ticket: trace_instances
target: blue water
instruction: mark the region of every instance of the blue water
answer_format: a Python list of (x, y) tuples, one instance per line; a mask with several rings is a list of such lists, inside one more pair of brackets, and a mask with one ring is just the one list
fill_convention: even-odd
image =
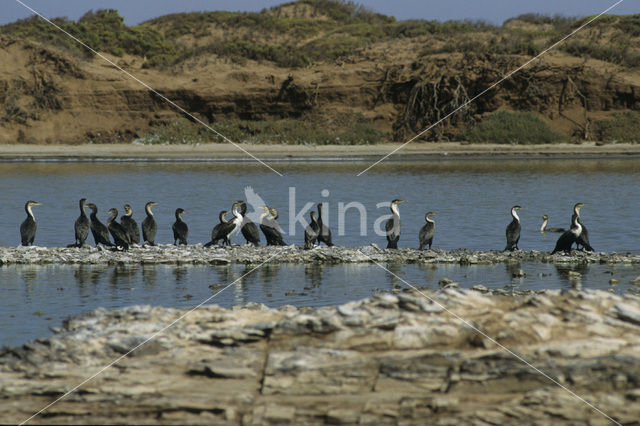
[[(446, 249), (464, 248), (482, 250), (503, 249), (505, 245), (505, 227), (510, 221), (510, 208), (516, 204), (523, 206), (520, 215), (522, 224), (521, 249), (552, 250), (558, 234), (541, 235), (538, 231), (543, 213), (550, 216), (550, 226), (569, 228), (573, 204), (583, 201), (582, 220), (589, 229), (592, 246), (598, 251), (615, 252), (639, 252), (640, 232), (636, 219), (640, 206), (640, 195), (636, 187), (640, 176), (640, 160), (584, 160), (439, 160), (419, 162), (384, 162), (361, 177), (355, 177), (368, 163), (324, 162), (307, 163), (293, 162), (273, 164), (286, 175), (282, 177), (255, 163), (0, 163), (0, 178), (3, 183), (2, 202), (0, 206), (0, 246), (16, 246), (19, 242), (19, 225), (26, 216), (22, 208), (28, 198), (44, 203), (34, 209), (38, 226), (35, 244), (43, 246), (62, 246), (73, 242), (73, 224), (78, 214), (77, 201), (83, 197), (99, 205), (101, 221), (106, 221), (107, 209), (130, 203), (134, 209), (134, 218), (140, 223), (144, 218), (143, 204), (152, 200), (160, 203), (154, 209), (159, 227), (157, 242), (173, 243), (171, 229), (175, 208), (181, 207), (188, 211), (183, 217), (190, 227), (190, 243), (207, 242), (220, 210), (229, 209), (233, 201), (245, 198), (245, 187), (251, 186), (267, 204), (277, 207), (280, 213), (279, 220), (288, 243), (303, 244), (303, 226), (291, 220), (308, 203), (327, 202), (335, 243), (344, 246), (359, 246), (371, 243), (386, 244), (385, 237), (374, 233), (375, 222), (389, 212), (387, 207), (377, 207), (378, 203), (400, 198), (407, 200), (400, 208), (403, 226), (399, 246), (417, 247), (417, 234), (427, 211), (437, 211), (434, 247)], [(365, 210), (365, 217), (355, 208), (347, 209), (340, 227), (339, 206), (360, 202)]]
[[(377, 205), (395, 198), (407, 199), (400, 207), (403, 224), (400, 247), (417, 247), (417, 234), (427, 211), (437, 211), (434, 248), (453, 249), (501, 250), (505, 245), (505, 227), (510, 221), (510, 206), (521, 205), (522, 234), (519, 246), (524, 250), (552, 250), (558, 235), (538, 233), (542, 214), (549, 214), (551, 226), (569, 227), (573, 204), (583, 201), (582, 220), (589, 227), (591, 243), (597, 251), (639, 253), (640, 229), (637, 224), (640, 198), (636, 185), (640, 177), (640, 159), (545, 160), (438, 160), (417, 162), (397, 161), (384, 162), (361, 177), (355, 177), (368, 163), (348, 162), (282, 162), (275, 164), (285, 177), (280, 177), (258, 164), (243, 162), (12, 163), (0, 163), (0, 178), (3, 183), (0, 207), (0, 246), (16, 246), (19, 241), (18, 227), (25, 216), (23, 205), (28, 198), (44, 203), (34, 209), (38, 226), (36, 244), (42, 246), (63, 246), (73, 242), (73, 224), (78, 214), (77, 200), (84, 197), (100, 206), (100, 218), (105, 221), (108, 208), (132, 204), (136, 221), (142, 222), (144, 203), (152, 200), (160, 203), (154, 209), (159, 227), (157, 243), (172, 243), (171, 226), (177, 206), (188, 210), (184, 217), (190, 228), (189, 243), (207, 242), (220, 210), (245, 197), (245, 188), (249, 186), (268, 204), (277, 207), (287, 243), (303, 244), (303, 226), (290, 220), (308, 203), (327, 202), (334, 243), (345, 246), (386, 245), (385, 237), (374, 234), (374, 226), (389, 209)], [(301, 265), (266, 265), (243, 279), (237, 280), (249, 270), (243, 266), (6, 266), (0, 268), (0, 344), (17, 344), (49, 334), (49, 327), (58, 327), (64, 318), (99, 307), (112, 308), (143, 304), (188, 308), (197, 305), (231, 282), (230, 287), (210, 301), (227, 307), (252, 301), (274, 306), (285, 304), (312, 306), (342, 303), (403, 286), (402, 281), (374, 265), (305, 266)], [(411, 284), (437, 289), (440, 278), (450, 278), (467, 288), (476, 285), (517, 290), (571, 287), (566, 270), (547, 264), (524, 264), (511, 266), (387, 265), (390, 269)], [(640, 266), (593, 265), (580, 269), (583, 288), (610, 289), (620, 294), (637, 290), (630, 282), (640, 275)], [(341, 223), (339, 204), (361, 203), (367, 218), (355, 208), (348, 209)], [(513, 280), (514, 271), (522, 268), (528, 276)], [(610, 278), (618, 279), (619, 285), (610, 286)]]

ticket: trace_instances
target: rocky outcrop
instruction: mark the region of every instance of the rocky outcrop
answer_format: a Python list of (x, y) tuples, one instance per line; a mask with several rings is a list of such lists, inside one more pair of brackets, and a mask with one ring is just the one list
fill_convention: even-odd
[(288, 305), (274, 310), (255, 303), (229, 310), (207, 305), (191, 311), (140, 306), (111, 311), (101, 309), (66, 321), (53, 337), (0, 351), (0, 422), (20, 423), (64, 394), (62, 399), (28, 422), (54, 424), (86, 423), (107, 424), (457, 424), (608, 424), (608, 416), (623, 424), (633, 424), (640, 416), (640, 298), (633, 296), (622, 298), (602, 291), (548, 291), (544, 294), (508, 297), (449, 289), (438, 293), (401, 292), (381, 295), (339, 306), (297, 309)]
[(480, 251), (461, 249), (448, 251), (440, 249), (428, 250), (419, 250), (410, 248), (398, 249), (381, 249), (374, 244), (362, 247), (316, 247), (310, 250), (305, 250), (299, 246), (257, 246), (247, 245), (221, 246), (206, 248), (201, 244), (185, 246), (163, 245), (135, 247), (127, 251), (119, 251), (93, 247), (75, 248), (18, 247), (14, 248), (0, 248), (0, 265), (29, 264), (161, 264), (194, 265), (218, 264), (309, 263), (331, 264), (354, 263), (442, 264), (457, 264), (462, 265), (507, 263), (527, 261), (531, 262), (589, 264), (593, 263), (610, 264), (633, 264), (640, 263), (640, 256), (631, 254), (603, 253), (573, 251), (571, 255), (557, 254), (551, 256), (548, 252), (536, 251)]

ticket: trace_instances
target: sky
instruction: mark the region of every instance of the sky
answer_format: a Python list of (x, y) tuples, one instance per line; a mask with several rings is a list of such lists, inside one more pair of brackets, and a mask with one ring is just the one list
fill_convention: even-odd
[[(441, 21), (470, 19), (475, 20), (484, 20), (494, 24), (501, 24), (507, 19), (525, 13), (538, 13), (547, 15), (582, 16), (597, 14), (614, 4), (618, 0), (431, 0), (363, 0), (355, 2), (373, 11), (393, 16), (398, 20), (414, 19), (437, 20)], [(213, 1), (195, 0), (18, 0), (49, 18), (64, 17), (76, 20), (89, 10), (112, 8), (118, 10), (128, 25), (134, 25), (149, 19), (175, 12), (228, 10), (226, 11), (257, 11), (287, 2), (286, 0), (219, 0)], [(0, 0), (0, 24), (4, 24), (28, 17), (34, 14), (15, 0)], [(609, 13), (622, 14), (633, 14), (640, 13), (640, 0), (624, 0)]]

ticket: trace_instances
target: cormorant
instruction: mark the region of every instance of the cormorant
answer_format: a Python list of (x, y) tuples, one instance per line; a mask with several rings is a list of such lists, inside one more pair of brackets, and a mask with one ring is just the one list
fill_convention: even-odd
[(223, 222), (224, 216), (227, 212), (221, 212), (220, 217), (221, 223), (217, 225), (212, 231), (212, 239), (209, 243), (205, 244), (205, 248), (215, 244), (221, 240), (227, 245), (231, 245), (231, 237), (239, 232), (243, 221), (243, 217), (239, 210), (242, 203), (242, 201), (237, 201), (233, 203), (231, 212), (234, 216), (233, 220)]
[(118, 210), (112, 207), (109, 211), (110, 216), (107, 220), (107, 227), (114, 241), (116, 247), (122, 247), (124, 251), (129, 249), (130, 243), (129, 237), (124, 227), (119, 223), (115, 221), (118, 215)]
[(433, 212), (428, 212), (425, 216), (425, 220), (426, 222), (420, 230), (419, 233), (419, 241), (420, 245), (418, 249), (423, 250), (424, 246), (428, 244), (430, 250), (431, 248), (434, 234), (435, 230), (435, 223), (433, 220), (429, 219), (437, 214)]
[(151, 208), (159, 203), (155, 202), (151, 202), (146, 203), (145, 208), (146, 216), (142, 223), (142, 230), (143, 242), (148, 244), (155, 247), (155, 239), (157, 231), (157, 225)]
[[(275, 208), (271, 208), (267, 206), (262, 206), (264, 213), (260, 217), (260, 228), (265, 236), (268, 245), (274, 245), (283, 246), (287, 244), (283, 240), (280, 228), (276, 221), (278, 217), (278, 212)], [(271, 214), (272, 218), (266, 218)]]
[(132, 244), (140, 244), (140, 233), (137, 222), (132, 218), (133, 211), (129, 203), (124, 205), (125, 214), (121, 216), (120, 223), (125, 230)]
[[(570, 230), (566, 231), (561, 235), (557, 241), (554, 249), (550, 254), (554, 254), (563, 250), (566, 254), (570, 254), (572, 245), (576, 242), (583, 230), (582, 226), (579, 222), (579, 216), (574, 214), (572, 218), (572, 225)], [(577, 205), (582, 203), (578, 203)]]
[(588, 251), (595, 251), (590, 244), (589, 239), (588, 231), (586, 227), (582, 222), (580, 216), (580, 209), (585, 205), (582, 203), (577, 203), (574, 207), (574, 212), (572, 216), (572, 225), (575, 217), (576, 218), (581, 227), (581, 231), (575, 242), (577, 248), (581, 248)]
[(316, 219), (316, 212), (312, 210), (310, 213), (310, 218), (311, 220), (308, 226), (306, 227), (304, 236), (305, 240), (304, 249), (311, 249), (314, 245), (318, 237), (320, 232), (320, 228), (318, 223)]
[(388, 219), (385, 226), (386, 234), (387, 242), (388, 240), (387, 248), (398, 249), (397, 244), (399, 240), (401, 231), (401, 224), (400, 215), (398, 209), (398, 205), (406, 201), (407, 200), (394, 199), (391, 203), (390, 208), (392, 213), (392, 217)]
[(230, 245), (230, 241), (225, 239), (226, 235), (223, 235), (222, 232), (224, 226), (228, 221), (225, 216), (230, 212), (224, 210), (219, 213), (219, 223), (214, 226), (211, 233), (211, 241), (205, 244), (204, 247), (209, 247), (221, 241), (225, 244)]
[(512, 220), (509, 224), (506, 229), (506, 236), (507, 244), (504, 250), (519, 250), (518, 246), (518, 242), (520, 237), (520, 233), (521, 229), (520, 220), (517, 214), (517, 210), (521, 210), (521, 207), (517, 205), (513, 206), (511, 210)]
[(552, 227), (547, 227), (548, 220), (548, 216), (547, 215), (543, 215), (542, 217), (543, 221), (540, 230), (541, 233), (550, 232), (555, 232), (559, 233), (567, 231), (566, 230), (562, 228)]
[(322, 214), (323, 206), (322, 202), (317, 205), (318, 215), (317, 222), (319, 230), (319, 235), (318, 233), (317, 240), (318, 244), (324, 243), (328, 246), (333, 246), (331, 232), (330, 228), (323, 223)]
[(90, 223), (85, 211), (85, 205), (87, 200), (83, 198), (79, 200), (80, 216), (76, 220), (74, 225), (75, 235), (75, 247), (83, 247), (88, 235), (90, 227)]
[(109, 233), (107, 227), (102, 223), (101, 223), (97, 217), (98, 209), (96, 205), (92, 203), (89, 203), (85, 205), (93, 211), (90, 215), (90, 228), (97, 248), (99, 244), (112, 247), (113, 245), (110, 240)]
[(176, 220), (173, 224), (172, 227), (174, 238), (174, 245), (178, 245), (178, 240), (180, 245), (187, 245), (188, 229), (188, 225), (181, 219), (181, 214), (187, 212), (181, 208), (177, 208), (175, 212), (175, 216)]
[(260, 233), (257, 227), (246, 215), (247, 209), (247, 205), (243, 202), (240, 207), (241, 207), (240, 212), (243, 217), (243, 222), (241, 228), (241, 232), (247, 243), (251, 243), (255, 246), (258, 246), (260, 241)]
[(24, 208), (27, 214), (27, 216), (20, 226), (21, 242), (23, 246), (28, 246), (33, 244), (35, 237), (37, 226), (34, 216), (31, 209), (35, 206), (41, 205), (41, 203), (34, 201), (30, 200), (26, 202), (26, 203)]

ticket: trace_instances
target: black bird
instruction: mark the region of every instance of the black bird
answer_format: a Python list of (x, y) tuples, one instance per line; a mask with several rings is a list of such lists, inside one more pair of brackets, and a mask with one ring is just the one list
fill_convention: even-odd
[(387, 248), (391, 248), (396, 249), (398, 248), (397, 244), (399, 240), (401, 231), (401, 224), (400, 215), (398, 209), (398, 205), (406, 201), (407, 200), (394, 199), (391, 203), (390, 208), (392, 213), (392, 217), (388, 219), (385, 226), (386, 234), (387, 242), (388, 240)]
[(312, 210), (310, 213), (310, 218), (311, 220), (308, 226), (306, 227), (304, 236), (305, 240), (304, 249), (311, 249), (315, 244), (320, 232), (320, 228), (318, 223), (316, 219), (316, 212)]
[(20, 226), (21, 242), (23, 246), (28, 246), (33, 244), (35, 237), (37, 226), (32, 210), (31, 210), (33, 206), (41, 205), (41, 203), (34, 201), (30, 200), (26, 202), (26, 203), (24, 208), (27, 214), (27, 216)]
[(153, 213), (150, 208), (158, 204), (157, 202), (147, 202), (145, 208), (146, 216), (142, 223), (142, 230), (143, 242), (155, 247), (155, 239), (157, 231), (157, 225)]
[(247, 209), (247, 205), (243, 202), (240, 207), (240, 212), (243, 217), (243, 222), (241, 228), (241, 232), (247, 243), (253, 244), (254, 246), (258, 246), (260, 241), (260, 233), (257, 227), (246, 215)]
[(140, 244), (140, 233), (137, 222), (132, 218), (133, 211), (130, 204), (124, 205), (125, 214), (121, 216), (120, 223), (125, 230), (132, 244)]
[(433, 212), (428, 212), (425, 216), (425, 220), (426, 222), (420, 230), (419, 233), (419, 241), (420, 245), (418, 249), (423, 250), (424, 246), (428, 244), (430, 250), (431, 248), (435, 230), (435, 223), (433, 220), (429, 219), (437, 214)]
[[(264, 213), (260, 217), (260, 228), (265, 236), (266, 241), (268, 245), (272, 245), (283, 246), (287, 244), (284, 241), (281, 233), (280, 228), (276, 221), (278, 217), (278, 212), (275, 208), (271, 208), (267, 206), (262, 206)], [(266, 218), (271, 214), (272, 218)]]
[(123, 250), (128, 250), (130, 243), (129, 237), (124, 227), (119, 223), (115, 221), (118, 215), (118, 210), (112, 207), (109, 211), (110, 216), (107, 220), (107, 227), (114, 241), (116, 247), (122, 247)]
[(216, 244), (220, 241), (227, 245), (231, 245), (231, 237), (237, 233), (240, 229), (244, 218), (240, 212), (242, 201), (237, 201), (233, 203), (231, 212), (234, 216), (233, 220), (227, 221), (224, 219), (224, 215), (228, 212), (221, 212), (220, 217), (221, 223), (217, 225), (212, 231), (212, 240), (208, 243), (204, 245), (207, 247)]
[(89, 231), (90, 227), (90, 223), (85, 211), (86, 198), (79, 199), (80, 216), (76, 220), (74, 225), (75, 235), (75, 247), (83, 247), (88, 236)]
[(219, 223), (214, 226), (211, 233), (211, 241), (205, 244), (204, 247), (209, 247), (216, 244), (220, 241), (227, 245), (230, 245), (230, 241), (225, 240), (226, 235), (223, 235), (222, 231), (224, 226), (228, 221), (225, 216), (230, 212), (224, 210), (219, 213)]
[(322, 215), (323, 211), (323, 204), (319, 203), (317, 206), (318, 214), (317, 222), (319, 229), (319, 233), (317, 237), (317, 241), (320, 246), (320, 243), (324, 243), (328, 246), (333, 246), (331, 232), (330, 228), (324, 224)]
[(173, 224), (172, 227), (174, 238), (174, 246), (179, 244), (183, 245), (187, 245), (188, 230), (188, 226), (182, 219), (181, 214), (186, 213), (186, 211), (181, 208), (177, 208), (175, 212), (175, 216), (176, 220)]
[(518, 246), (518, 242), (520, 237), (520, 233), (521, 229), (520, 220), (517, 214), (517, 210), (521, 210), (521, 207), (517, 205), (513, 206), (511, 210), (512, 220), (509, 224), (506, 229), (506, 236), (507, 244), (504, 250), (508, 250), (512, 251), (515, 250), (519, 250)]
[(547, 214), (542, 216), (543, 221), (540, 230), (541, 233), (549, 232), (560, 233), (565, 232), (566, 230), (562, 228), (552, 227), (547, 227), (548, 222), (548, 218)]
[(585, 205), (582, 203), (577, 203), (574, 207), (574, 212), (572, 216), (572, 225), (575, 217), (576, 218), (581, 227), (581, 231), (579, 235), (576, 240), (576, 247), (584, 250), (591, 251), (595, 251), (590, 244), (588, 231), (586, 227), (581, 220), (580, 215), (580, 209)]
[(573, 215), (572, 220), (572, 225), (570, 230), (566, 231), (561, 235), (557, 241), (554, 250), (550, 253), (553, 254), (562, 251), (566, 253), (566, 254), (570, 254), (572, 245), (576, 242), (583, 230), (580, 224), (578, 219), (579, 215)]
[(90, 215), (90, 228), (97, 248), (99, 244), (111, 247), (113, 245), (110, 240), (108, 228), (97, 218), (98, 209), (96, 205), (92, 203), (89, 203), (85, 205), (93, 211)]

